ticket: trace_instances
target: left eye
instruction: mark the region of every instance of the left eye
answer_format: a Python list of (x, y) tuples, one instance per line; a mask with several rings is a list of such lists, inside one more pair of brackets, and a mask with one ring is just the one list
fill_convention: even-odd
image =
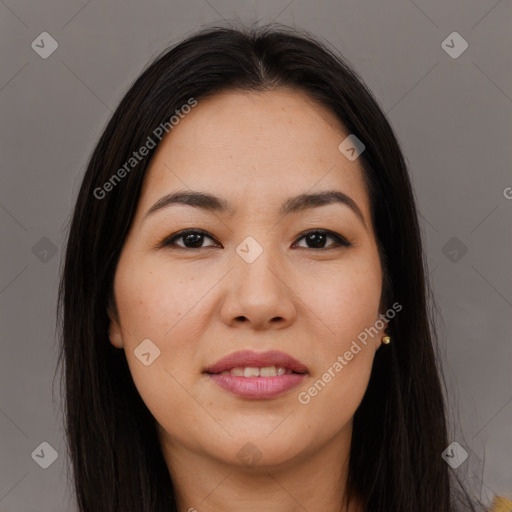
[[(342, 236), (330, 231), (326, 230), (309, 230), (298, 239), (299, 240), (305, 239), (309, 243), (314, 246), (308, 248), (321, 249), (325, 249), (338, 247), (341, 246), (348, 247), (352, 244)], [(325, 241), (330, 238), (334, 240), (334, 244), (329, 245), (331, 246), (324, 247)]]
[[(319, 250), (333, 248), (341, 246), (348, 247), (352, 244), (339, 234), (326, 230), (310, 230), (304, 233), (297, 240), (299, 241), (305, 239), (306, 243), (313, 246), (299, 246), (299, 247)], [(173, 235), (160, 243), (158, 247), (171, 247), (187, 249), (198, 249), (215, 245), (202, 246), (202, 243), (206, 237), (215, 242), (214, 238), (205, 231), (196, 229), (184, 230)], [(328, 238), (334, 240), (334, 243), (326, 247), (325, 244)], [(184, 244), (177, 244), (176, 241), (182, 239)]]

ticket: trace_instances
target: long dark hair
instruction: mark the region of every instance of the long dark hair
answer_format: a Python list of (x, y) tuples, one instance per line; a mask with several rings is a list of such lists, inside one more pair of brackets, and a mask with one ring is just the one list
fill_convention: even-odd
[[(261, 90), (288, 87), (303, 91), (337, 116), (349, 133), (354, 134), (367, 146), (359, 158), (369, 192), (372, 218), (384, 272), (382, 302), (384, 309), (397, 300), (403, 309), (389, 324), (392, 343), (376, 352), (368, 388), (354, 417), (349, 466), (348, 497), (359, 495), (367, 512), (452, 512), (459, 509), (476, 510), (466, 491), (456, 494), (449, 467), (440, 456), (448, 444), (445, 404), (437, 354), (417, 211), (407, 169), (394, 132), (368, 88), (337, 52), (305, 32), (275, 25), (249, 28), (213, 27), (202, 30), (157, 57), (131, 86), (114, 113), (91, 156), (73, 212), (59, 292), (58, 317), (62, 343), (59, 362), (64, 361), (65, 424), (77, 500), (80, 512), (177, 512), (173, 485), (158, 442), (155, 422), (133, 383), (124, 352), (114, 348), (108, 340), (109, 312), (116, 318), (113, 279), (120, 253), (135, 212), (145, 172), (155, 147), (117, 182), (111, 178), (154, 133), (156, 127), (165, 125), (180, 106), (226, 89)], [(109, 193), (98, 192), (110, 180)]]

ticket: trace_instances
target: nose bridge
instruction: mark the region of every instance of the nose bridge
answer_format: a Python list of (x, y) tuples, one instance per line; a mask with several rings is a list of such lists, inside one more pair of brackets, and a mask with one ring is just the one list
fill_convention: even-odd
[(224, 320), (228, 325), (240, 320), (249, 321), (253, 328), (273, 325), (277, 319), (280, 326), (288, 325), (295, 318), (295, 310), (289, 287), (285, 285), (282, 276), (285, 272), (281, 264), (282, 259), (279, 254), (279, 244), (270, 243), (270, 236), (256, 236), (260, 237), (261, 243), (253, 236), (248, 236), (237, 246), (233, 255), (233, 275), (231, 285), (223, 309)]
[(247, 236), (236, 248), (236, 261), (235, 265), (240, 277), (244, 281), (249, 279), (252, 286), (259, 283), (268, 286), (268, 280), (272, 281), (276, 278), (274, 274), (270, 269), (279, 265), (280, 258), (277, 252), (275, 244), (270, 243), (270, 236), (262, 237), (260, 234), (259, 238), (262, 243), (252, 236)]

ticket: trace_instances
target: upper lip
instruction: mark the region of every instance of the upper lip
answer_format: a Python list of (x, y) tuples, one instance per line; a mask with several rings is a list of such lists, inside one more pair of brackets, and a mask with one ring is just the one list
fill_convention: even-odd
[(291, 370), (298, 373), (308, 373), (308, 368), (298, 360), (285, 353), (278, 351), (270, 351), (259, 353), (247, 350), (232, 353), (216, 362), (216, 363), (206, 368), (204, 372), (214, 374), (240, 367), (268, 367), (272, 366), (281, 367)]

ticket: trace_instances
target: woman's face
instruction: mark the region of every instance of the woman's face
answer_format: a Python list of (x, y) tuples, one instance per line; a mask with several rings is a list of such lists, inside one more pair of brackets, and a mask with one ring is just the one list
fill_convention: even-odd
[[(381, 267), (370, 215), (370, 204), (359, 161), (347, 159), (337, 146), (349, 135), (330, 112), (301, 93), (281, 88), (270, 92), (224, 92), (199, 101), (160, 144), (149, 166), (131, 229), (124, 245), (115, 276), (114, 291), (120, 321), (111, 323), (110, 338), (113, 345), (124, 349), (133, 379), (140, 395), (155, 418), (167, 457), (172, 461), (188, 454), (232, 465), (284, 466), (329, 448), (341, 453), (349, 446), (353, 416), (366, 390), (374, 356), (383, 334), (360, 336), (378, 320), (382, 278)], [(153, 208), (164, 197), (177, 192), (206, 194), (218, 199), (197, 201), (195, 205), (169, 201)], [(337, 192), (342, 200), (301, 199), (297, 196)], [(212, 370), (218, 361), (239, 351), (253, 351), (256, 358), (229, 359)], [(285, 353), (262, 358), (257, 357), (268, 350)], [(303, 364), (293, 369), (286, 355)], [(202, 236), (183, 230), (203, 230)]]

